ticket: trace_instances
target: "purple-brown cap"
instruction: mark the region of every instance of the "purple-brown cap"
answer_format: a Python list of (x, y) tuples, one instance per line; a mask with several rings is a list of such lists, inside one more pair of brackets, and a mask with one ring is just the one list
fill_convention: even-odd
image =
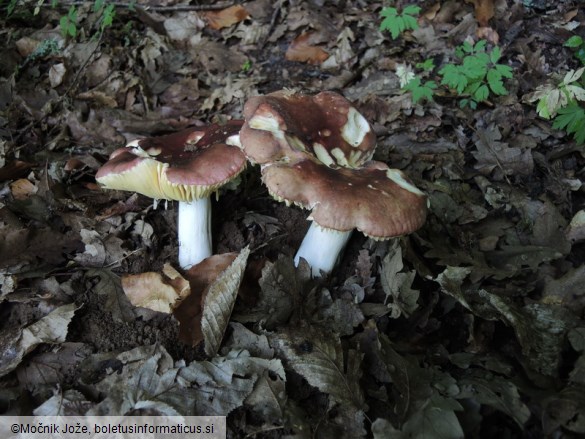
[(309, 158), (315, 158), (327, 166), (356, 168), (372, 158), (376, 142), (375, 135), (368, 122), (348, 100), (335, 92), (322, 92), (314, 96), (284, 91), (278, 91), (265, 96), (254, 97), (248, 100), (244, 109), (245, 122), (240, 134), (241, 143), (248, 158), (255, 163), (263, 164), (280, 162), (291, 163)]
[(333, 169), (310, 160), (305, 160), (292, 165), (277, 164), (263, 168), (263, 180), (272, 196), (277, 199), (311, 210), (309, 218), (322, 227), (339, 231), (349, 231), (355, 228), (371, 238), (383, 239), (406, 234), (416, 230), (424, 224), (426, 217), (426, 196), (408, 180), (400, 170), (388, 168), (384, 163), (371, 161), (358, 169), (341, 168)]
[(104, 188), (132, 191), (140, 193), (155, 199), (179, 200), (187, 202), (206, 197), (211, 193), (235, 178), (246, 167), (246, 159), (239, 146), (238, 133), (244, 121), (234, 120), (223, 125), (213, 124), (206, 127), (198, 127), (163, 136), (139, 139), (131, 142), (125, 147), (114, 151), (110, 156), (110, 160), (103, 165), (96, 174), (96, 179)]
[(246, 121), (240, 133), (241, 144), (249, 159), (262, 165), (262, 178), (272, 196), (279, 200), (311, 210), (310, 219), (323, 228), (346, 232), (356, 228), (368, 236), (378, 239), (384, 239), (409, 233), (419, 228), (426, 220), (427, 200), (425, 194), (413, 185), (400, 170), (390, 168), (383, 163), (371, 161), (375, 149), (376, 137), (368, 122), (348, 100), (335, 92), (322, 92), (314, 96), (280, 91), (268, 95), (250, 99), (245, 105), (244, 114)]

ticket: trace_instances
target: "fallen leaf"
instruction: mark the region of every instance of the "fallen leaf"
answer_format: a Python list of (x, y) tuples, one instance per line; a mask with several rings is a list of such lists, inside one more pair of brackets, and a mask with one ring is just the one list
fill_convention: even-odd
[(201, 325), (205, 343), (205, 351), (208, 356), (214, 356), (218, 351), (230, 318), (237, 295), (245, 270), (247, 261), (250, 251), (248, 247), (245, 247), (236, 258), (208, 287), (204, 297)]
[(198, 35), (205, 26), (204, 22), (196, 12), (185, 12), (176, 14), (164, 21), (164, 27), (169, 38), (176, 41), (183, 41), (191, 39), (194, 35)]
[(470, 398), (477, 403), (489, 406), (504, 413), (514, 420), (521, 429), (530, 417), (530, 409), (523, 403), (517, 387), (511, 380), (491, 374), (481, 370), (471, 368), (469, 373), (462, 379), (457, 382), (461, 392), (457, 397), (460, 398)]
[(480, 39), (484, 39), (490, 42), (495, 45), (498, 45), (499, 41), (499, 35), (497, 31), (491, 27), (487, 26), (489, 27), (478, 27), (476, 31), (476, 36)]
[(93, 348), (87, 344), (71, 342), (64, 342), (53, 350), (34, 355), (26, 363), (26, 365), (19, 367), (16, 371), (19, 381), (28, 389), (33, 392), (41, 392), (53, 389), (61, 383), (71, 380), (79, 363), (92, 353)]
[(114, 320), (124, 322), (134, 321), (136, 317), (131, 304), (125, 294), (118, 276), (108, 269), (91, 269), (86, 272), (86, 279), (98, 278), (98, 283), (93, 287), (96, 293), (106, 297), (106, 310), (110, 312)]
[(189, 282), (183, 278), (177, 270), (176, 270), (168, 263), (163, 266), (162, 273), (150, 272), (123, 276), (121, 280), (122, 286), (127, 297), (133, 305), (150, 309), (154, 311), (166, 313), (171, 313), (176, 302), (181, 300), (190, 293)]
[(523, 151), (518, 147), (510, 147), (507, 143), (501, 142), (502, 135), (498, 127), (493, 124), (485, 129), (477, 129), (475, 140), (475, 144), (477, 148), (477, 152), (471, 152), (477, 161), (475, 168), (486, 175), (497, 169), (501, 174), (508, 175), (512, 174), (527, 175), (532, 173), (534, 166), (532, 155), (529, 149)]
[(89, 409), (95, 404), (90, 401), (79, 391), (70, 389), (63, 392), (64, 393), (58, 392), (38, 407), (32, 411), (35, 416), (84, 416), (88, 409)]
[(541, 301), (545, 304), (558, 305), (562, 305), (569, 309), (571, 309), (578, 313), (582, 312), (585, 307), (585, 290), (582, 285), (585, 285), (585, 264), (570, 270), (559, 278), (546, 280)]
[(269, 338), (271, 344), (281, 356), (285, 358), (291, 368), (305, 378), (310, 384), (328, 395), (337, 403), (350, 406), (355, 410), (362, 410), (366, 407), (363, 393), (359, 381), (362, 375), (361, 366), (363, 354), (351, 349), (344, 352), (340, 340), (335, 334), (321, 330), (315, 327), (306, 327), (304, 328), (297, 328), (293, 331), (285, 331), (272, 334)]
[(386, 302), (391, 311), (390, 318), (397, 318), (402, 315), (409, 316), (418, 308), (417, 302), (420, 292), (411, 288), (412, 283), (416, 274), (414, 270), (405, 273), (400, 271), (403, 269), (402, 255), (402, 251), (398, 240), (395, 240), (390, 250), (382, 262), (382, 266), (380, 271), (381, 277), (381, 283), (386, 295)]
[(61, 63), (55, 64), (49, 69), (49, 79), (51, 87), (55, 88), (62, 84), (64, 78), (67, 71), (65, 64)]
[(191, 346), (197, 346), (203, 339), (201, 324), (204, 297), (209, 286), (233, 263), (237, 256), (237, 253), (227, 253), (225, 254), (214, 255), (205, 259), (198, 264), (190, 268), (185, 274), (185, 278), (188, 279), (190, 286), (190, 293), (177, 304), (173, 310), (173, 314), (179, 322), (179, 340)]
[(234, 25), (250, 17), (246, 9), (241, 5), (235, 5), (219, 11), (210, 11), (203, 14), (204, 17), (207, 21), (210, 28), (217, 30)]
[(32, 351), (38, 345), (44, 343), (61, 343), (65, 341), (68, 330), (68, 326), (76, 310), (76, 305), (72, 303), (57, 308), (41, 319), (21, 330), (15, 331), (4, 331), (0, 340), (0, 377), (5, 375), (15, 369), (20, 363), (25, 355)]
[(38, 189), (34, 184), (27, 179), (19, 179), (10, 184), (11, 192), (14, 198), (18, 200), (23, 200), (36, 193), (37, 193)]
[(328, 58), (329, 54), (323, 49), (316, 45), (322, 42), (322, 38), (320, 34), (316, 32), (307, 32), (300, 35), (293, 40), (286, 51), (285, 58), (290, 61), (298, 61), (316, 65), (320, 64)]
[(12, 180), (26, 175), (29, 170), (34, 166), (34, 164), (18, 160), (15, 160), (4, 166), (0, 170), (0, 181)]
[(275, 375), (275, 380), (286, 381), (286, 375), (280, 359), (269, 360), (253, 357), (246, 351), (233, 351), (224, 357), (216, 357), (209, 361), (192, 362), (189, 366), (180, 369), (177, 381), (183, 383), (187, 387), (183, 389), (177, 389), (177, 393), (184, 394), (183, 399), (187, 400), (194, 413), (201, 416), (225, 416), (237, 408), (241, 407), (248, 396), (252, 394), (258, 380), (267, 372)]
[(585, 239), (585, 210), (579, 210), (573, 217), (570, 223), (565, 232), (568, 240), (575, 242), (579, 242)]
[(466, 0), (467, 3), (472, 3), (475, 8), (475, 17), (481, 27), (488, 27), (488, 23), (490, 19), (494, 16), (494, 0)]

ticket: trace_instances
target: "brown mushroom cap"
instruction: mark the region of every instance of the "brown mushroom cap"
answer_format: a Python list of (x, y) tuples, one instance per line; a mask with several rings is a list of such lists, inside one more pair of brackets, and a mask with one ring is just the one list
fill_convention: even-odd
[(281, 201), (292, 202), (311, 211), (310, 219), (322, 227), (342, 231), (348, 231), (356, 228), (368, 236), (379, 239), (384, 239), (409, 233), (421, 227), (426, 218), (426, 197), (422, 192), (409, 182), (401, 171), (389, 168), (382, 162), (368, 162), (363, 168), (357, 169), (338, 168), (332, 169), (310, 160), (306, 160), (292, 165), (276, 164), (263, 168), (263, 179), (272, 196)]
[(290, 163), (309, 158), (314, 157), (328, 166), (356, 168), (372, 158), (376, 141), (375, 135), (369, 124), (347, 99), (335, 92), (322, 92), (314, 96), (293, 93), (288, 91), (280, 91), (264, 96), (250, 98), (245, 105), (244, 114), (246, 121), (240, 133), (241, 142), (249, 159), (259, 164), (272, 163), (282, 161)]
[(384, 163), (371, 161), (376, 141), (375, 134), (363, 116), (343, 97), (333, 92), (324, 92), (311, 96), (281, 91), (266, 96), (252, 98), (245, 105), (244, 114), (246, 121), (240, 133), (241, 143), (247, 156), (253, 161), (261, 164), (263, 181), (273, 197), (288, 204), (292, 203), (311, 210), (310, 220), (322, 227), (339, 231), (349, 231), (356, 228), (371, 237), (381, 239), (407, 234), (419, 228), (426, 219), (426, 196), (409, 181), (401, 171), (389, 168)]
[(226, 125), (213, 124), (207, 127), (189, 129), (168, 135), (137, 140), (130, 143), (124, 148), (118, 149), (111, 154), (110, 159), (96, 174), (96, 180), (106, 188), (139, 192), (152, 198), (185, 201), (190, 201), (205, 197), (237, 176), (245, 168), (246, 159), (240, 148), (225, 143), (229, 137), (238, 134), (243, 121), (229, 121)]

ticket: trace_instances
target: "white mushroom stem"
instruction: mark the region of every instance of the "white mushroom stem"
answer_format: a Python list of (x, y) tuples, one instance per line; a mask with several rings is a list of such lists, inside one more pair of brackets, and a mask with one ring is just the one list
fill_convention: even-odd
[(301, 257), (305, 259), (311, 267), (313, 277), (321, 277), (321, 272), (330, 273), (337, 262), (339, 255), (345, 246), (351, 235), (352, 231), (337, 231), (333, 229), (324, 228), (313, 222), (312, 222), (294, 259), (295, 266), (298, 266)]
[(186, 270), (208, 257), (212, 255), (211, 224), (211, 204), (209, 196), (189, 202), (179, 202), (178, 219), (179, 262), (181, 268)]

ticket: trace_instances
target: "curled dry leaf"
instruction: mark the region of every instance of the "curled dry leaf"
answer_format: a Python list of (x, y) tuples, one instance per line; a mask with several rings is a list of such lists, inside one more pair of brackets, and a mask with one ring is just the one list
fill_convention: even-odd
[(192, 267), (184, 274), (190, 285), (190, 293), (177, 305), (173, 311), (174, 316), (178, 320), (180, 325), (179, 332), (179, 339), (188, 345), (195, 346), (203, 340), (203, 334), (201, 328), (201, 322), (203, 306), (203, 302), (208, 291), (208, 288), (220, 275), (224, 271), (233, 263), (237, 256), (237, 253), (227, 253), (225, 254), (213, 255)]
[(181, 276), (179, 272), (173, 268), (170, 264), (165, 264), (161, 273), (151, 272), (122, 276), (122, 286), (126, 295), (134, 306), (139, 306), (160, 312), (171, 313), (175, 303), (188, 295), (190, 291), (189, 282)]
[(240, 253), (233, 263), (223, 271), (220, 275), (209, 287), (204, 299), (202, 320), (201, 325), (205, 343), (205, 351), (207, 355), (214, 356), (218, 351), (230, 318), (244, 273), (250, 251), (247, 246)]
[(49, 79), (51, 87), (54, 88), (62, 84), (64, 78), (67, 71), (64, 63), (60, 63), (52, 66), (49, 71)]
[(207, 21), (210, 28), (217, 30), (234, 25), (250, 17), (246, 9), (241, 5), (235, 5), (219, 11), (210, 11), (205, 13), (204, 16)]
[(320, 34), (315, 32), (307, 32), (300, 35), (292, 41), (285, 55), (285, 58), (290, 61), (298, 61), (316, 65), (320, 64), (328, 58), (329, 54), (323, 49), (316, 45), (322, 42)]

